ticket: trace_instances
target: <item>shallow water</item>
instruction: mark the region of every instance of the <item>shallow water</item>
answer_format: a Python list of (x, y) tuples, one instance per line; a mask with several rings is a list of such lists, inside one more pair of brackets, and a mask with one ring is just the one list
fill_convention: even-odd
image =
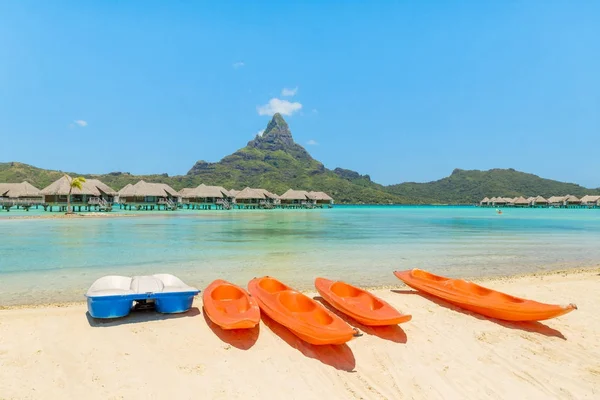
[(72, 219), (7, 219), (8, 216), (46, 214), (40, 211), (0, 213), (0, 305), (10, 305), (84, 300), (83, 294), (96, 278), (110, 274), (132, 275), (165, 272), (177, 275), (187, 283), (202, 289), (215, 278), (223, 278), (244, 286), (254, 276), (272, 275), (299, 289), (310, 289), (315, 276), (324, 276), (366, 286), (392, 285), (398, 283), (391, 271), (417, 267), (454, 276), (486, 276), (530, 272), (600, 264), (600, 210), (526, 209), (505, 209), (501, 216), (495, 210), (472, 207), (444, 207), (338, 206), (332, 209), (318, 210), (281, 210), (183, 211), (160, 213), (140, 212), (140, 217)]

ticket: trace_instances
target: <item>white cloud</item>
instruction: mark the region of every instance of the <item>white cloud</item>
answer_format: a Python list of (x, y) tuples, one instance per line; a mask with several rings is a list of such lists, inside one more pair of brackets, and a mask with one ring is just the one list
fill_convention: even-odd
[(283, 88), (281, 94), (281, 95), (285, 97), (292, 97), (297, 94), (298, 88), (299, 87), (296, 87), (292, 89), (287, 88)]
[(276, 113), (279, 113), (283, 115), (290, 116), (294, 113), (298, 111), (302, 108), (302, 104), (298, 102), (290, 102), (286, 100), (282, 100), (277, 98), (273, 98), (266, 104), (261, 106), (257, 106), (257, 110), (259, 115), (266, 115), (271, 116)]
[(308, 141), (307, 144), (308, 145), (318, 145), (318, 141), (317, 143), (316, 141), (312, 139)]
[(241, 68), (245, 66), (245, 63), (243, 61), (239, 61), (232, 64), (232, 65), (234, 69), (236, 69)]
[(261, 130), (260, 130), (255, 134), (258, 136), (262, 136), (265, 130), (263, 129)]
[(86, 127), (88, 125), (87, 121), (83, 120), (74, 120), (74, 123), (79, 126), (82, 127)]

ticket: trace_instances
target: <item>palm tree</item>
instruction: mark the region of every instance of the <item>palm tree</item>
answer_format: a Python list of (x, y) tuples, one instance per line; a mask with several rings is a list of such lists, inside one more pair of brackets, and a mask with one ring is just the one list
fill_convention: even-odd
[(67, 214), (71, 214), (72, 213), (71, 206), (71, 194), (73, 189), (76, 188), (80, 190), (82, 189), (82, 185), (86, 182), (86, 179), (83, 177), (72, 178), (67, 175), (65, 175), (69, 181), (70, 188), (69, 189), (69, 193), (67, 197)]

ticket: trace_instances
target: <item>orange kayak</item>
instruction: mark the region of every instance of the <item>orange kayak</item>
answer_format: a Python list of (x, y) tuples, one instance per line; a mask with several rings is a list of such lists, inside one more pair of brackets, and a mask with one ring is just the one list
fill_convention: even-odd
[(338, 310), (349, 316), (364, 325), (371, 326), (383, 326), (399, 324), (411, 320), (411, 315), (402, 314), (389, 304), (383, 300), (364, 290), (341, 281), (334, 281), (323, 278), (316, 278), (315, 282), (315, 286), (323, 298), (330, 304)]
[(471, 282), (459, 279), (452, 279), (432, 274), (426, 271), (418, 269), (403, 271), (395, 271), (394, 275), (411, 287), (447, 301), (465, 309), (493, 318), (510, 321), (538, 321), (553, 318), (568, 313), (577, 308), (573, 303), (565, 306), (541, 303), (516, 297), (475, 284)]
[(304, 341), (315, 345), (336, 344), (342, 344), (352, 339), (356, 331), (341, 319), (314, 300), (271, 277), (253, 278), (248, 285), (249, 291), (257, 301), (262, 311), (266, 313), (269, 317), (287, 328)]
[(203, 304), (205, 312), (209, 319), (222, 328), (227, 330), (234, 329), (246, 329), (255, 327), (260, 322), (260, 310), (256, 301), (242, 288), (221, 279), (212, 282), (206, 289), (203, 294)]

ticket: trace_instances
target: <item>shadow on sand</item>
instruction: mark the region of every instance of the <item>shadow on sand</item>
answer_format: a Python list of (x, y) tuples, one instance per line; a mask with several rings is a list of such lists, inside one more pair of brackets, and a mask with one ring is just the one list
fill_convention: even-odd
[(248, 350), (255, 344), (259, 336), (260, 324), (257, 324), (254, 328), (248, 329), (241, 329), (227, 330), (223, 329), (212, 321), (207, 315), (203, 308), (203, 315), (206, 322), (209, 327), (220, 340), (232, 346), (242, 350)]
[(549, 327), (541, 322), (533, 321), (520, 322), (506, 321), (484, 316), (456, 306), (444, 300), (421, 291), (411, 290), (390, 290), (395, 293), (400, 294), (418, 295), (435, 303), (442, 307), (467, 315), (474, 317), (480, 320), (486, 320), (497, 324), (507, 328), (521, 330), (533, 333), (541, 334), (550, 337), (556, 337), (565, 340), (567, 340), (565, 336), (559, 331)]
[(98, 319), (94, 318), (86, 311), (86, 315), (89, 325), (93, 327), (108, 327), (152, 321), (157, 321), (181, 318), (192, 317), (199, 315), (201, 311), (196, 307), (191, 307), (187, 312), (172, 314), (164, 314), (156, 312), (154, 309), (142, 310), (134, 310), (132, 309), (129, 315), (120, 318), (110, 319)]
[(263, 322), (269, 329), (292, 347), (298, 350), (307, 357), (319, 360), (322, 363), (343, 371), (353, 372), (356, 365), (354, 354), (346, 344), (338, 345), (313, 345), (306, 342), (299, 338), (285, 327), (272, 319), (264, 313), (261, 313), (261, 318)]
[(324, 298), (318, 296), (313, 298), (321, 303), (327, 309), (342, 319), (348, 324), (357, 328), (361, 331), (369, 335), (377, 336), (377, 337), (397, 343), (401, 343), (403, 344), (407, 342), (407, 335), (399, 325), (379, 326), (367, 326), (362, 324), (341, 312), (329, 304)]

